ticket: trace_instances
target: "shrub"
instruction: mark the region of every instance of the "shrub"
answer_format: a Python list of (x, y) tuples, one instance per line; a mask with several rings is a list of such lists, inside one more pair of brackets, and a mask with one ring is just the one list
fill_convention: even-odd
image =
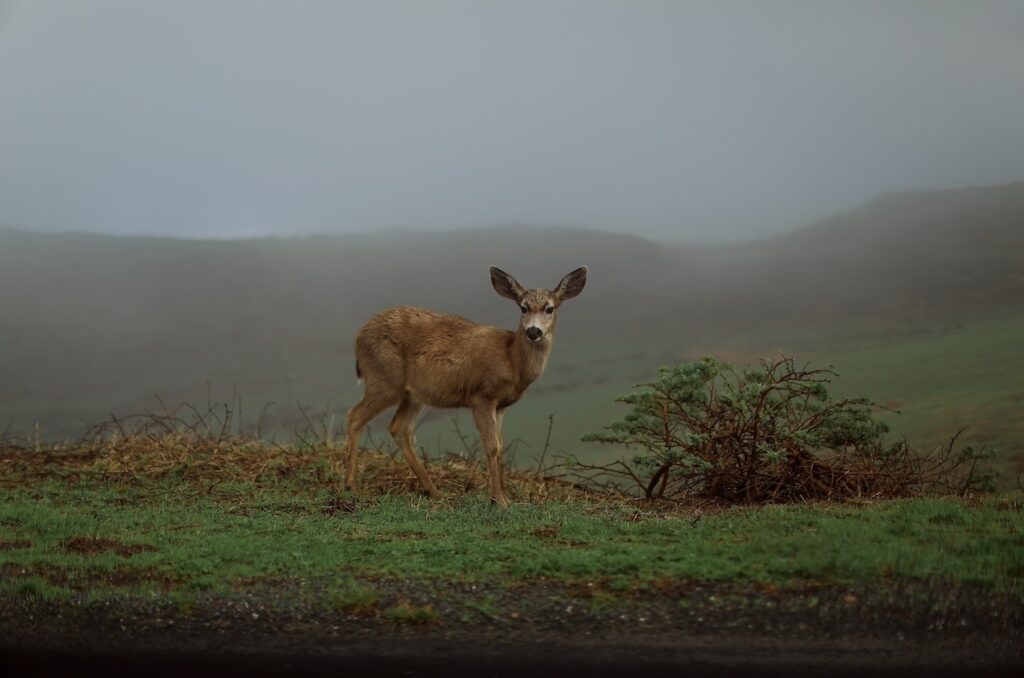
[(888, 427), (874, 417), (875, 406), (867, 399), (831, 399), (826, 386), (836, 374), (830, 370), (797, 366), (792, 358), (784, 356), (742, 371), (711, 358), (662, 369), (657, 380), (617, 399), (631, 407), (624, 418), (583, 439), (640, 450), (634, 457), (599, 466), (569, 462), (568, 474), (611, 488), (630, 487), (647, 498), (708, 499), (723, 503), (785, 502), (870, 496), (908, 496), (927, 492), (966, 493), (990, 488), (993, 475), (982, 463), (993, 453), (968, 446), (955, 450), (959, 433), (945, 446), (925, 455), (915, 450), (903, 439), (887, 441)]

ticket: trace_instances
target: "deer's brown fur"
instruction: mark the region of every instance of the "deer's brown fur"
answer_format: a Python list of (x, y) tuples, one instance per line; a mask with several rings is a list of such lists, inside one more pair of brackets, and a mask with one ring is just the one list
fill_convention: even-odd
[(554, 290), (524, 288), (511, 276), (492, 266), (492, 283), (500, 295), (516, 301), (522, 311), (519, 328), (513, 331), (478, 324), (454, 315), (405, 306), (393, 307), (372, 318), (358, 333), (355, 344), (357, 373), (366, 383), (363, 399), (349, 411), (346, 444), (348, 461), (347, 486), (356, 488), (358, 440), (364, 426), (387, 407), (399, 406), (388, 428), (424, 488), (432, 496), (441, 496), (413, 449), (411, 429), (423, 406), (442, 408), (470, 408), (488, 459), (491, 500), (507, 506), (502, 475), (502, 421), (505, 409), (516, 402), (544, 370), (553, 345), (557, 308), (563, 301), (580, 293), (586, 281), (586, 267), (578, 269), (566, 276)]

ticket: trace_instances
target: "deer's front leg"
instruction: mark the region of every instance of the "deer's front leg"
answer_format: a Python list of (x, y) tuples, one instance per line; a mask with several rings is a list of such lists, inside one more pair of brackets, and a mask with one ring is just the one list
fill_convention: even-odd
[(506, 409), (496, 409), (496, 425), (498, 441), (498, 462), (500, 473), (500, 483), (503, 493), (506, 487), (504, 454), (505, 450), (503, 431), (503, 420)]
[(496, 407), (494, 402), (486, 402), (475, 405), (472, 409), (473, 417), (479, 432), (483, 446), (488, 458), (488, 478), (491, 501), (502, 506), (508, 506), (509, 502), (504, 493), (501, 480), (500, 445)]

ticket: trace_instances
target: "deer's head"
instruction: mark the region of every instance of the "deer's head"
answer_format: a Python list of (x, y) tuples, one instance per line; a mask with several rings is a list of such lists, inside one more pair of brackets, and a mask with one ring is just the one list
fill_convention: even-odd
[(553, 334), (556, 322), (557, 310), (561, 303), (578, 295), (586, 285), (587, 267), (581, 267), (566, 275), (554, 289), (525, 289), (513, 276), (498, 268), (491, 265), (490, 274), (493, 287), (500, 296), (513, 300), (518, 304), (520, 311), (520, 330), (530, 342), (546, 342)]

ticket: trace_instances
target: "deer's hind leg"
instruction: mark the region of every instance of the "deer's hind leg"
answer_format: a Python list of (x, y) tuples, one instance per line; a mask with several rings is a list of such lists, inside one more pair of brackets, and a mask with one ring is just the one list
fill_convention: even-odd
[(346, 440), (347, 471), (345, 488), (354, 491), (358, 489), (358, 464), (359, 440), (365, 425), (385, 409), (400, 402), (401, 394), (391, 388), (372, 386), (370, 380), (366, 380), (366, 390), (361, 401), (349, 410), (347, 419)]
[(425, 492), (435, 499), (442, 496), (430, 478), (425, 468), (417, 456), (412, 443), (412, 429), (416, 419), (423, 406), (411, 398), (410, 394), (406, 392), (389, 427), (389, 431), (402, 451), (408, 463), (419, 480)]

